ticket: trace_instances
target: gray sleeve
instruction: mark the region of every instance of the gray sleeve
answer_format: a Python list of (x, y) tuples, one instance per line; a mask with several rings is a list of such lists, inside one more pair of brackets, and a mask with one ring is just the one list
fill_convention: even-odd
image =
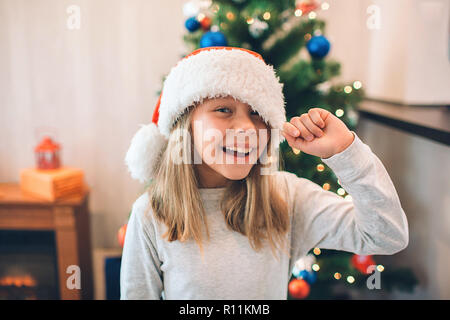
[(368, 145), (364, 144), (353, 130), (355, 138), (351, 145), (341, 152), (329, 158), (321, 160), (331, 168), (342, 186), (350, 195), (352, 199), (345, 199), (335, 193), (324, 189), (312, 181), (290, 174), (286, 178), (290, 180), (288, 184), (293, 191), (293, 202), (292, 249), (293, 259), (297, 259), (315, 247), (347, 251), (363, 255), (378, 254), (394, 254), (407, 247), (409, 239), (407, 220), (394, 186), (384, 166)]
[(146, 192), (145, 194), (138, 198), (133, 205), (132, 212), (127, 227), (122, 257), (120, 276), (120, 300), (131, 299), (135, 300), (140, 299), (144, 299), (159, 300), (163, 289), (163, 280), (162, 273), (160, 269), (161, 261), (159, 260), (157, 250), (155, 246), (155, 232), (150, 219), (150, 212), (146, 212), (148, 201), (148, 196)]

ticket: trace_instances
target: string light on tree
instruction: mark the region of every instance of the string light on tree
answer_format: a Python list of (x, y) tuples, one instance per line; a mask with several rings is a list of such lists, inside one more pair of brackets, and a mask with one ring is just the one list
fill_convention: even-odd
[(329, 3), (325, 2), (324, 1), (321, 5), (321, 9), (324, 10), (328, 10), (330, 6)]
[(344, 87), (344, 92), (348, 94), (352, 92), (352, 87), (348, 85)]
[(294, 15), (298, 17), (302, 16), (303, 13), (302, 10), (298, 9), (296, 9), (294, 13)]
[(348, 276), (347, 278), (347, 282), (351, 284), (353, 284), (355, 282), (355, 278), (352, 276)]
[(337, 191), (337, 194), (343, 196), (346, 192), (343, 188), (339, 188)]
[(263, 19), (265, 20), (269, 20), (271, 16), (270, 12), (266, 11), (263, 15)]
[(226, 13), (226, 16), (228, 20), (233, 21), (235, 18), (235, 16), (233, 12), (230, 11)]
[(323, 189), (328, 191), (329, 189), (330, 191), (330, 184), (328, 183), (324, 183), (323, 185)]
[(344, 110), (342, 109), (338, 109), (335, 111), (335, 115), (338, 117), (342, 117), (344, 114)]
[(361, 88), (362, 87), (362, 83), (359, 81), (354, 81), (353, 84), (353, 88), (357, 90)]
[(316, 168), (318, 169), (316, 170), (320, 172), (324, 171), (325, 168), (323, 164), (318, 164)]
[(316, 12), (313, 11), (308, 14), (308, 18), (311, 20), (316, 19), (317, 15)]

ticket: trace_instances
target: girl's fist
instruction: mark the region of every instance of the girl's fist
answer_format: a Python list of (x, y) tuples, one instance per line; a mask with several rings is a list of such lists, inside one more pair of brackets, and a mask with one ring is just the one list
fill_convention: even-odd
[(282, 133), (291, 147), (302, 151), (309, 154), (324, 158), (328, 158), (346, 149), (354, 141), (354, 135), (341, 120), (325, 109), (317, 108), (312, 108), (307, 113), (291, 118), (290, 122), (284, 122)]

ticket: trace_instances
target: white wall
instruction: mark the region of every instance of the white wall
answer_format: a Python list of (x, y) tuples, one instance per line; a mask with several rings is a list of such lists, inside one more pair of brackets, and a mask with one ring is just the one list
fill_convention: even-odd
[[(342, 79), (350, 81), (357, 79), (362, 81), (368, 97), (395, 102), (409, 104), (450, 104), (450, 48), (449, 44), (450, 32), (450, 1), (446, 0), (343, 0), (341, 1), (329, 1), (331, 5), (329, 11), (322, 11), (319, 15), (327, 20), (327, 35), (331, 41), (332, 48), (329, 55), (342, 63)], [(376, 5), (379, 10), (379, 29), (371, 29), (367, 28), (367, 22), (373, 22), (374, 13), (367, 13), (368, 6)]]
[[(154, 106), (157, 100), (156, 91), (160, 89), (162, 77), (179, 58), (183, 50), (182, 35), (184, 31), (182, 11), (182, 0), (160, 1), (154, 0), (129, 0), (125, 1), (97, 0), (0, 0), (0, 182), (18, 181), (20, 168), (34, 166), (33, 148), (37, 142), (36, 131), (44, 127), (52, 128), (63, 147), (62, 158), (65, 165), (83, 168), (86, 174), (86, 180), (92, 190), (90, 200), (92, 231), (94, 246), (117, 246), (116, 231), (126, 221), (131, 206), (142, 186), (130, 178), (123, 161), (129, 143), (139, 124), (150, 122)], [(81, 30), (69, 30), (66, 26), (68, 15), (66, 8), (75, 3), (81, 8)]]

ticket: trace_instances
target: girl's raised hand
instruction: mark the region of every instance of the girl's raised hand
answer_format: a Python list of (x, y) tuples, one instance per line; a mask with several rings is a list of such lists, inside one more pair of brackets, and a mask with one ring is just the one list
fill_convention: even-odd
[(284, 122), (282, 133), (291, 147), (302, 151), (309, 154), (323, 158), (328, 158), (346, 149), (354, 141), (354, 135), (341, 120), (325, 109), (319, 108), (312, 108), (307, 113), (291, 118), (290, 122)]

